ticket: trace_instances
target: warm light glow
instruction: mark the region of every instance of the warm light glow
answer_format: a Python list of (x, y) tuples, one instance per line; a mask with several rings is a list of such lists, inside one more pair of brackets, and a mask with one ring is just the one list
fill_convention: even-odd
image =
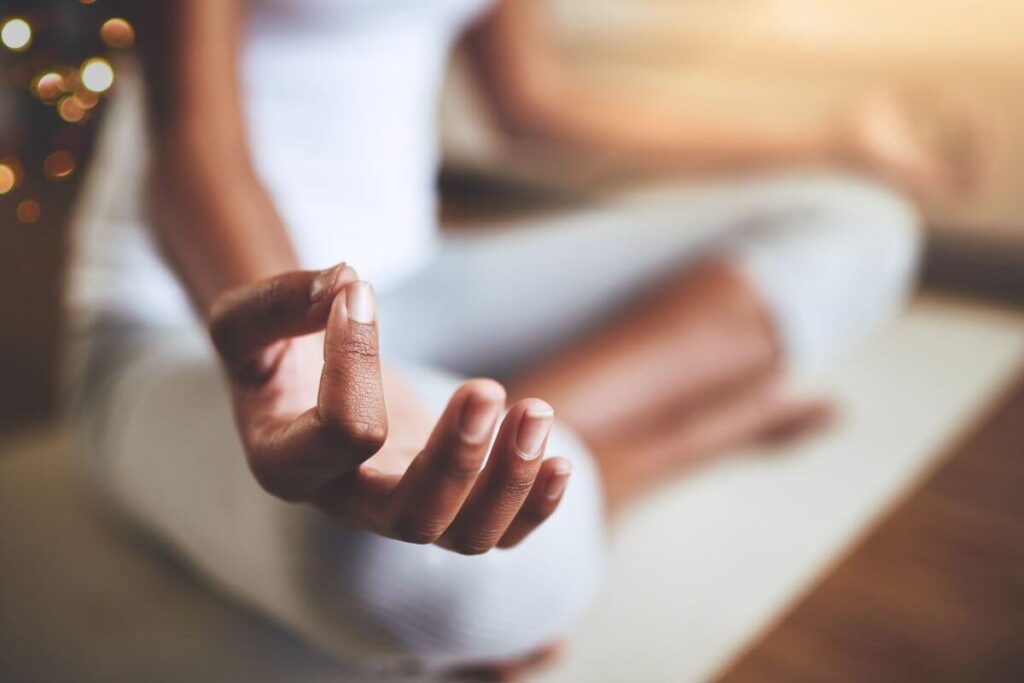
[(105, 44), (111, 47), (118, 48), (127, 48), (133, 44), (135, 36), (133, 27), (125, 19), (119, 18), (112, 18), (103, 23), (100, 31), (100, 35)]
[(58, 112), (62, 119), (71, 123), (75, 123), (82, 120), (86, 112), (79, 102), (73, 96), (67, 96), (62, 99), (58, 105)]
[(82, 84), (88, 89), (96, 93), (100, 93), (104, 92), (110, 88), (114, 81), (114, 72), (112, 66), (105, 60), (101, 58), (93, 58), (86, 61), (83, 65), (80, 76)]
[(28, 48), (32, 39), (32, 31), (30, 25), (25, 20), (18, 18), (14, 18), (6, 21), (0, 31), (0, 41), (9, 49), (13, 51), (22, 51)]
[(13, 169), (6, 164), (0, 163), (0, 195), (3, 195), (11, 191), (16, 186), (16, 175)]
[(86, 110), (93, 108), (99, 103), (99, 95), (91, 91), (83, 89), (73, 95), (73, 98), (79, 106)]
[(55, 151), (44, 159), (44, 171), (47, 177), (51, 179), (60, 179), (65, 178), (71, 175), (75, 168), (75, 163), (73, 157), (67, 151)]
[(59, 73), (53, 72), (48, 72), (39, 77), (36, 82), (35, 89), (38, 96), (43, 100), (48, 102), (56, 100), (62, 93), (65, 87), (65, 83), (63, 78)]
[(25, 199), (18, 204), (16, 211), (17, 219), (23, 223), (30, 224), (37, 222), (41, 214), (41, 208), (38, 202), (33, 199)]

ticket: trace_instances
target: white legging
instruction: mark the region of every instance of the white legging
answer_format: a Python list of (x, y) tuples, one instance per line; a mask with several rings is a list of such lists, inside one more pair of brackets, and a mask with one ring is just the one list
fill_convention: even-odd
[[(248, 473), (233, 425), (228, 392), (208, 343), (199, 328), (151, 329), (134, 321), (103, 319), (75, 336), (74, 413), (82, 447), (103, 490), (135, 521), (175, 548), (212, 582), (355, 666), (391, 671), (438, 668), (523, 654), (554, 639), (580, 618), (595, 594), (603, 565), (604, 533), (598, 475), (584, 445), (562, 426), (557, 426), (548, 450), (573, 460), (575, 474), (560, 510), (519, 548), (473, 557), (339, 529), (312, 510), (279, 502), (262, 492)], [(379, 293), (383, 359), (403, 365), (426, 402), (439, 412), (463, 374), (506, 374), (572, 340), (659, 279), (712, 256), (733, 261), (764, 300), (791, 363), (821, 363), (895, 312), (910, 287), (918, 250), (917, 220), (904, 201), (878, 186), (846, 177), (794, 175), (646, 191), (570, 214), (445, 239), (434, 263), (395, 290)]]

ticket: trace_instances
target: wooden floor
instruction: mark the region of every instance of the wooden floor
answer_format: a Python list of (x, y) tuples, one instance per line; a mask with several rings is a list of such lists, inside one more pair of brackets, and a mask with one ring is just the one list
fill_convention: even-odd
[(793, 609), (721, 677), (721, 683), (828, 681), (884, 682), (889, 681), (962, 681), (983, 682), (1024, 681), (1024, 376), (993, 415), (951, 451), (944, 465)]

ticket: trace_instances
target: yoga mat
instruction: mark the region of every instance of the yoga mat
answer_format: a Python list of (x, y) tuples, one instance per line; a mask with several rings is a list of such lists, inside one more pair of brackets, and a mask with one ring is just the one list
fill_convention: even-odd
[(751, 451), (669, 487), (624, 518), (615, 531), (607, 589), (590, 618), (569, 638), (565, 656), (557, 667), (539, 678), (546, 683), (621, 681), (668, 682), (705, 681), (719, 673), (786, 610), (937, 465), (955, 439), (977, 424), (1010, 381), (1017, 379), (1024, 360), (1024, 317), (947, 300), (925, 299), (885, 330), (810, 384), (821, 386), (838, 400), (841, 415), (830, 431), (789, 448), (768, 452)]
[[(989, 409), (1024, 357), (1024, 317), (945, 300), (924, 300), (817, 381), (837, 396), (843, 413), (833, 430), (786, 451), (731, 459), (668, 487), (624, 518), (615, 531), (606, 590), (586, 620), (569, 638), (562, 661), (537, 679), (546, 683), (700, 681), (713, 676), (756, 637), (927, 473), (951, 444)], [(336, 666), (272, 624), (245, 611), (197, 581), (173, 561), (103, 517), (87, 485), (72, 467), (65, 436), (54, 429), (0, 441), (0, 680), (150, 681), (351, 682)]]

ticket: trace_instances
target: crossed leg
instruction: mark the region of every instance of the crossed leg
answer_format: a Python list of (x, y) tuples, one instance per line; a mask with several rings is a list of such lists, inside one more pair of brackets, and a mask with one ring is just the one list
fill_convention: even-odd
[[(743, 390), (795, 360), (805, 360), (848, 344), (891, 312), (906, 290), (916, 245), (913, 218), (901, 202), (875, 187), (842, 181), (785, 179), (758, 184), (732, 184), (666, 195), (503, 235), (484, 235), (444, 250), (431, 269), (379, 302), (384, 358), (408, 358), (416, 365), (516, 378), (513, 386), (533, 392), (543, 383), (555, 408), (592, 442), (589, 451), (571, 432), (556, 427), (549, 449), (574, 461), (574, 479), (558, 512), (518, 548), (475, 558), (334, 528), (309, 509), (287, 505), (262, 493), (246, 469), (230, 414), (229, 398), (211, 351), (194, 329), (173, 335), (157, 330), (118, 355), (117, 368), (89, 393), (80, 423), (96, 437), (97, 475), (126, 512), (177, 549), (215, 583), (317, 643), (354, 661), (440, 668), (519, 656), (551, 641), (580, 616), (596, 589), (602, 550), (601, 480), (612, 494), (625, 500), (686, 460), (704, 456), (734, 443), (744, 421), (758, 423), (764, 402), (732, 403), (732, 413), (694, 407), (708, 396), (743, 398)], [(416, 386), (439, 411), (457, 379), (425, 370), (413, 379)], [(93, 346), (109, 355), (110, 340), (96, 339)]]
[(917, 218), (905, 201), (878, 185), (848, 177), (808, 175), (670, 188), (628, 197), (578, 213), (450, 241), (433, 266), (388, 301), (393, 328), (384, 332), (384, 344), (391, 338), (400, 353), (463, 372), (496, 374), (507, 380), (512, 396), (542, 395), (595, 452), (611, 510), (643, 493), (654, 482), (735, 446), (820, 424), (829, 414), (821, 400), (788, 400), (773, 383), (789, 366), (820, 364), (868, 333), (895, 312), (911, 287), (918, 249)]
[(517, 380), (512, 391), (521, 396), (533, 391), (549, 397), (561, 417), (589, 442), (601, 467), (607, 505), (612, 514), (668, 475), (678, 474), (728, 450), (759, 440), (797, 434), (823, 423), (830, 413), (823, 399), (791, 399), (783, 396), (776, 382), (784, 360), (770, 316), (759, 297), (729, 263), (716, 260), (658, 289), (635, 311), (582, 343), (542, 362)]

